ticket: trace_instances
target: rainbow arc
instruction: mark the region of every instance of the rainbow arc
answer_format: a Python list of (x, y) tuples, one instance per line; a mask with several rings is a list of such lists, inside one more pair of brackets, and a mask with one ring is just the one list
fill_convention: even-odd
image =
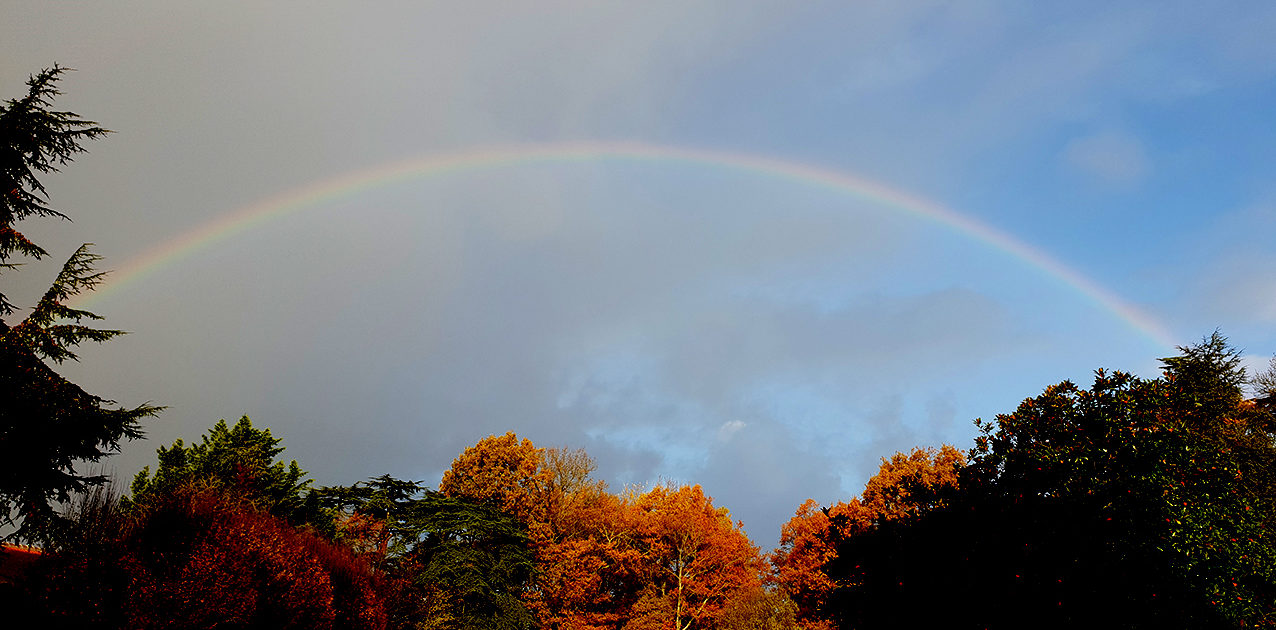
[(158, 270), (173, 265), (199, 251), (262, 224), (374, 188), (410, 180), (445, 176), (458, 172), (541, 163), (629, 160), (723, 168), (820, 187), (931, 221), (1020, 260), (1065, 284), (1165, 349), (1174, 347), (1171, 336), (1154, 318), (1053, 257), (1004, 232), (936, 202), (850, 173), (809, 164), (756, 155), (632, 142), (575, 142), (500, 146), (412, 158), (387, 163), (325, 179), (257, 201), (227, 213), (136, 256), (111, 275), (99, 291), (83, 300), (88, 304), (120, 292)]

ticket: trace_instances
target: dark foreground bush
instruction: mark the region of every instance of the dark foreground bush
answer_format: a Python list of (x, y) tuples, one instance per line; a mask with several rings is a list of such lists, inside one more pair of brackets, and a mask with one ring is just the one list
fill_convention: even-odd
[(285, 629), (379, 630), (385, 627), (385, 613), (377, 588), (377, 578), (368, 565), (348, 550), (307, 531), (300, 530), (212, 487), (190, 484), (138, 506), (129, 514), (120, 514), (115, 500), (88, 500), (73, 520), (72, 537), (39, 562), (29, 587), (41, 625), (58, 628)]

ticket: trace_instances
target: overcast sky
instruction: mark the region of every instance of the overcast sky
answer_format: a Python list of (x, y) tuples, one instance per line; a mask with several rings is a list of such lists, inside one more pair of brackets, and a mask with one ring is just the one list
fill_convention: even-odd
[(21, 96), (27, 76), (55, 63), (73, 67), (57, 103), (115, 131), (45, 185), (74, 223), (28, 221), (20, 227), (59, 259), (4, 275), (6, 294), (30, 304), (77, 245), (90, 240), (115, 270), (263, 201), (394, 163), (516, 146), (532, 153), (578, 143), (636, 143), (673, 150), (709, 151), (837, 172), (925, 199), (1008, 236), (1108, 292), (1168, 331), (1164, 340), (1052, 273), (984, 239), (893, 205), (758, 169), (667, 159), (523, 159), (420, 174), (317, 200), (191, 249), (91, 302), (109, 326), (131, 331), (61, 370), (88, 390), (131, 406), (150, 400), (170, 408), (110, 462), (124, 479), (154, 460), (154, 448), (246, 414), (273, 431), (320, 484), (348, 483), (386, 472), (435, 484), (454, 456), (486, 435), (514, 431), (541, 446), (585, 447), (613, 488), (664, 480), (701, 484), (766, 548), (805, 497), (827, 503), (856, 496), (883, 456), (918, 445), (971, 447), (974, 417), (991, 418), (1064, 378), (1087, 384), (1098, 366), (1156, 376), (1158, 358), (1219, 328), (1259, 366), (1276, 351), (1276, 4), (1268, 2), (749, 2), (59, 3), (9, 1), (0, 6), (0, 99)]

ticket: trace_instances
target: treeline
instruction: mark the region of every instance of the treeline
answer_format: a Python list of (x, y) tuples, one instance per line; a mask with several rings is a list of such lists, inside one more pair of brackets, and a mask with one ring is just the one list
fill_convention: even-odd
[(512, 434), (488, 437), (458, 456), (435, 491), (415, 482), (383, 476), (344, 487), (311, 488), (296, 462), (278, 462), (279, 440), (244, 417), (232, 427), (221, 421), (198, 443), (160, 448), (158, 468), (139, 473), (123, 500), (100, 490), (82, 499), (30, 574), (24, 599), (39, 623), (61, 627), (100, 628), (758, 628), (773, 617), (792, 626), (793, 608), (774, 605), (778, 595), (764, 588), (767, 572), (763, 556), (734, 521), (697, 486), (665, 486), (616, 494), (591, 476), (593, 462), (582, 450), (540, 449)]
[[(1063, 381), (990, 422), (976, 421), (982, 433), (966, 457), (951, 448), (893, 456), (869, 484), (861, 498), (822, 509), (808, 502), (784, 528), (781, 548), (773, 555), (776, 584), (796, 601), (804, 628), (876, 628), (930, 625), (961, 628), (1076, 627), (1153, 628), (1252, 628), (1276, 625), (1276, 358), (1268, 371), (1248, 380), (1237, 353), (1218, 333), (1164, 361), (1162, 377), (1150, 380), (1100, 369), (1088, 390)], [(1243, 396), (1247, 380), (1257, 390), (1254, 398)]]
[(918, 449), (889, 457), (858, 498), (826, 507), (807, 500), (783, 528), (780, 548), (764, 555), (701, 487), (667, 485), (614, 492), (593, 476), (594, 462), (583, 450), (543, 449), (511, 433), (485, 438), (458, 456), (435, 489), (386, 475), (348, 486), (313, 488), (296, 462), (282, 462), (280, 440), (243, 418), (232, 427), (221, 421), (198, 442), (159, 449), (156, 470), (142, 470), (123, 499), (101, 490), (82, 497), (28, 577), (20, 602), (45, 626), (88, 628), (312, 628), (830, 629), (912, 626), (983, 627), (1251, 628), (1276, 626), (1276, 389), (1246, 400), (1238, 354), (1216, 335), (1164, 362), (1164, 375), (1156, 380), (1100, 371), (1089, 389), (1062, 382), (982, 427), (974, 449)]

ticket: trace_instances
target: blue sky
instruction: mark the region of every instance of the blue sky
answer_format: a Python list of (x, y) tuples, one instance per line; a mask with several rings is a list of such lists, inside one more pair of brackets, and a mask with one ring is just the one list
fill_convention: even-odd
[[(762, 3), (645, 3), (270, 3), (92, 5), (7, 2), (0, 10), (0, 97), (18, 96), (28, 75), (55, 62), (73, 67), (59, 104), (117, 131), (48, 183), (53, 202), (75, 221), (22, 226), (59, 259), (91, 240), (113, 269), (220, 216), (280, 193), (393, 161), (512, 144), (629, 141), (780, 159), (853, 174), (943, 204), (1043, 252), (1156, 319), (1183, 345), (1220, 328), (1258, 367), (1276, 352), (1276, 123), (1276, 7), (1268, 3), (1102, 3), (908, 2)], [(917, 445), (970, 445), (975, 417), (991, 417), (1063, 378), (1086, 382), (1098, 366), (1156, 375), (1157, 358), (1171, 352), (1056, 278), (976, 239), (889, 207), (782, 178), (689, 164), (600, 161), (493, 167), (383, 186), (269, 222), (189, 256), (95, 303), (109, 324), (135, 333), (85, 353), (66, 373), (90, 390), (131, 405), (150, 400), (172, 407), (111, 462), (124, 478), (152, 460), (155, 447), (244, 414), (273, 429), (319, 483), (347, 483), (384, 472), (434, 483), (456, 454), (485, 435), (513, 430), (543, 446), (585, 447), (614, 488), (666, 479), (701, 483), (766, 547), (805, 497), (827, 502), (855, 496), (882, 456)], [(5, 278), (6, 293), (32, 301), (55, 267), (37, 263)]]

